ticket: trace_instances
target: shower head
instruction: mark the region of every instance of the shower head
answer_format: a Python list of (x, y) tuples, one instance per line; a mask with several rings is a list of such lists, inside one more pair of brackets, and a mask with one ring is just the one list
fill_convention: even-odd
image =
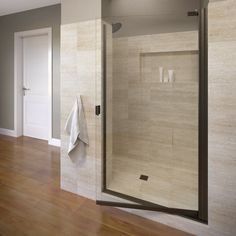
[(122, 25), (121, 23), (113, 23), (112, 26), (112, 33), (115, 33), (121, 29)]

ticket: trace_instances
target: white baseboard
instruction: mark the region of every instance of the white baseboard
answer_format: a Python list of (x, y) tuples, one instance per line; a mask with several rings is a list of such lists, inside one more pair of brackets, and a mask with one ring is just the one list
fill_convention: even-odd
[[(14, 137), (17, 137), (17, 135), (15, 131), (13, 130), (6, 129), (2, 128), (0, 128), (0, 134), (3, 135)], [(54, 146), (60, 147), (61, 145), (61, 141), (60, 139), (56, 139), (52, 138), (52, 139), (48, 141), (48, 144)]]
[(2, 128), (0, 128), (0, 134), (13, 137), (17, 137), (16, 132), (13, 130), (6, 129)]
[(53, 138), (49, 140), (48, 143), (50, 145), (60, 147), (61, 145), (61, 140), (59, 139), (55, 139)]

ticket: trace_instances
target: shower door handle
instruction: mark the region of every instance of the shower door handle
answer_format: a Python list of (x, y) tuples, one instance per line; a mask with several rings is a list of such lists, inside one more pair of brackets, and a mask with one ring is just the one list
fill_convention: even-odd
[(95, 108), (95, 113), (98, 117), (101, 113), (101, 109), (100, 105), (97, 105)]

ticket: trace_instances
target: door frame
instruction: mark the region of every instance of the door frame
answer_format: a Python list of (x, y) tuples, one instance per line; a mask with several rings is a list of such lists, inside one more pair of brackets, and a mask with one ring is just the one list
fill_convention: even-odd
[(102, 134), (102, 179), (101, 193), (111, 195), (129, 201), (129, 203), (125, 203), (105, 200), (98, 200), (95, 202), (99, 205), (111, 206), (123, 208), (139, 209), (143, 210), (163, 212), (166, 213), (181, 216), (187, 218), (206, 224), (208, 224), (208, 5), (207, 7), (208, 0), (201, 0), (201, 6), (199, 10), (199, 87), (199, 153), (198, 157), (199, 165), (199, 189), (198, 197), (199, 202), (198, 210), (190, 210), (170, 208), (130, 196), (130, 195), (111, 190), (107, 188), (106, 173), (107, 158), (106, 153), (106, 83), (107, 75), (106, 77), (107, 66), (106, 53), (107, 55), (106, 46), (106, 25), (102, 23), (102, 83), (101, 87), (103, 96), (102, 101), (102, 126), (101, 130)]
[(52, 139), (52, 101), (52, 27), (42, 28), (33, 30), (17, 32), (14, 33), (14, 131), (17, 137), (23, 136), (23, 93), (22, 89), (23, 85), (23, 39), (25, 37), (35, 36), (46, 35), (48, 36), (48, 85), (49, 92), (48, 90), (49, 102), (49, 115), (50, 123), (49, 121), (48, 142), (50, 143)]

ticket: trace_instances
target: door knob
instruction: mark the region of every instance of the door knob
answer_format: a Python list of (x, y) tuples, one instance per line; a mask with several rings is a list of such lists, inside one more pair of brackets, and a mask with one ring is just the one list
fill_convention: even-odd
[(26, 96), (26, 91), (29, 91), (31, 89), (24, 87), (22, 88), (23, 92), (23, 96)]
[(31, 89), (23, 87), (24, 92), (25, 91), (29, 91)]

